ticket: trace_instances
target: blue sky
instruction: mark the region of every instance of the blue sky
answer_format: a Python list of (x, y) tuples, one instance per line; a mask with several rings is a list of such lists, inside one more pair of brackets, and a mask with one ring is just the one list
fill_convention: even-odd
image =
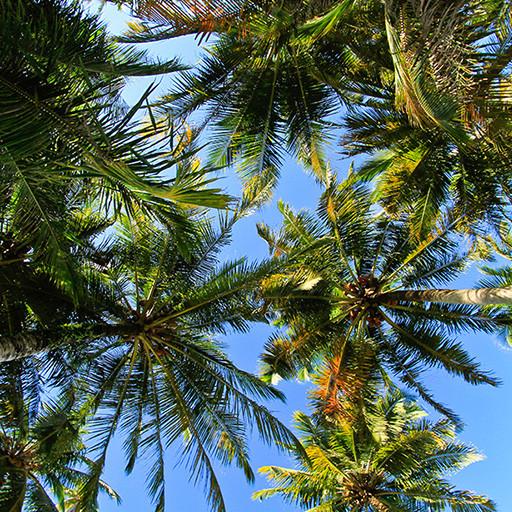
[[(460, 438), (478, 448), (487, 458), (453, 477), (453, 483), (460, 487), (486, 494), (496, 501), (500, 512), (512, 511), (512, 499), (510, 461), (512, 457), (512, 438), (509, 434), (512, 417), (512, 381), (510, 369), (512, 365), (512, 351), (494, 336), (482, 335), (466, 335), (463, 339), (468, 350), (481, 361), (484, 368), (491, 369), (504, 381), (499, 388), (475, 387), (436, 371), (429, 372), (425, 380), (436, 396), (456, 410), (464, 420), (466, 427)], [(256, 234), (256, 223), (262, 221), (274, 226), (280, 225), (275, 201), (280, 197), (297, 209), (314, 207), (320, 192), (318, 185), (289, 158), (283, 167), (281, 180), (273, 201), (254, 215), (244, 220), (235, 228), (233, 242), (226, 252), (228, 259), (246, 255), (252, 260), (266, 256), (266, 245)], [(134, 473), (128, 477), (124, 473), (124, 462), (119, 443), (111, 448), (105, 479), (122, 495), (123, 501), (120, 507), (107, 500), (102, 500), (101, 512), (139, 512), (153, 509), (145, 493), (144, 461), (140, 462)], [(259, 476), (253, 486), (246, 484), (240, 472), (229, 468), (219, 468), (220, 478), (229, 510), (233, 512), (292, 512), (298, 510), (276, 498), (261, 503), (250, 500), (252, 492), (265, 486), (265, 480)], [(202, 492), (201, 484), (195, 486), (189, 481), (187, 468), (176, 466), (178, 458), (171, 448), (167, 455), (167, 497), (169, 511), (193, 510), (201, 512), (209, 510)], [(257, 372), (257, 359), (263, 345), (270, 332), (270, 327), (256, 324), (249, 334), (228, 336), (225, 341), (228, 346), (228, 353), (238, 365), (250, 371)], [(282, 421), (291, 426), (293, 411), (306, 408), (307, 383), (289, 382), (278, 385), (287, 395), (287, 404), (275, 403), (270, 407)], [(175, 41), (149, 45), (151, 53), (162, 58), (181, 56), (186, 63), (193, 64), (198, 60), (200, 53), (192, 38), (182, 38)], [(253, 439), (251, 448), (253, 468), (271, 464), (290, 466), (291, 461), (285, 456)], [(108, 4), (103, 9), (103, 15), (113, 33), (118, 34), (122, 32), (129, 17)], [(125, 97), (132, 104), (142, 93), (150, 81), (138, 78), (129, 83)], [(471, 287), (480, 277), (476, 268), (472, 269), (453, 285), (459, 287)], [(331, 152), (333, 168), (343, 177), (350, 162), (338, 159), (334, 147)], [(228, 176), (223, 182), (232, 190), (236, 182)], [(163, 79), (159, 91), (165, 92), (169, 79)], [(90, 8), (95, 9), (98, 4), (93, 2)]]

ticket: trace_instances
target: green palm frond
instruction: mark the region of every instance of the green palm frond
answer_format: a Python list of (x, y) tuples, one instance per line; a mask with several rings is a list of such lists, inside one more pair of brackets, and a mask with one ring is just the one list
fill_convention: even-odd
[(277, 494), (292, 504), (308, 511), (348, 511), (356, 508), (377, 512), (390, 509), (409, 512), (433, 508), (441, 510), (492, 511), (496, 508), (489, 499), (472, 492), (456, 490), (445, 478), (482, 458), (474, 449), (455, 440), (454, 426), (446, 422), (433, 423), (423, 419), (424, 413), (419, 407), (395, 390), (373, 398), (364, 404), (365, 414), (355, 422), (325, 420), (321, 417), (309, 417), (300, 413), (296, 417), (297, 426), (302, 433), (306, 455), (296, 455), (296, 467), (291, 469), (272, 466), (260, 468), (274, 487), (254, 493), (253, 498), (264, 499)]
[(422, 301), (401, 297), (402, 288), (422, 289), (447, 284), (466, 268), (470, 247), (465, 248), (451, 225), (440, 225), (435, 233), (411, 236), (409, 216), (390, 218), (375, 209), (370, 199), (370, 193), (351, 175), (346, 183), (338, 184), (333, 181), (321, 197), (316, 217), (304, 211), (296, 213), (282, 204), (283, 223), (279, 232), (273, 233), (263, 227), (259, 227), (277, 261), (283, 261), (283, 269), (262, 281), (260, 293), (286, 332), (279, 332), (268, 341), (262, 359), (264, 376), (269, 379), (294, 377), (300, 370), (315, 371), (326, 361), (332, 366), (328, 373), (321, 369), (319, 397), (323, 396), (325, 407), (334, 408), (337, 394), (350, 393), (351, 378), (367, 374), (355, 355), (365, 345), (375, 355), (372, 364), (382, 372), (389, 371), (422, 396), (426, 401), (454, 419), (455, 415), (449, 409), (435, 401), (421, 382), (421, 372), (430, 367), (440, 367), (473, 383), (498, 384), (498, 380), (480, 367), (455, 337), (466, 331), (493, 332), (506, 324), (503, 308), (486, 309), (474, 304), (448, 304), (442, 302), (442, 298)]
[(296, 442), (292, 433), (275, 418), (263, 402), (284, 398), (281, 393), (255, 376), (238, 368), (228, 359), (216, 337), (228, 331), (245, 332), (248, 328), (248, 322), (265, 319), (261, 301), (253, 294), (258, 282), (281, 264), (272, 261), (253, 266), (242, 260), (218, 264), (217, 255), (228, 238), (234, 222), (252, 209), (251, 200), (259, 201), (262, 191), (256, 186), (229, 218), (223, 215), (217, 230), (202, 213), (193, 218), (197, 235), (189, 240), (188, 251), (180, 250), (180, 240), (161, 225), (155, 225), (142, 209), (136, 216), (124, 217), (116, 227), (118, 234), (109, 247), (109, 258), (96, 268), (111, 295), (101, 295), (97, 304), (97, 318), (84, 316), (84, 324), (69, 324), (60, 330), (34, 330), (34, 336), (38, 335), (65, 358), (66, 364), (75, 369), (74, 381), (67, 384), (80, 399), (83, 409), (95, 415), (88, 423), (93, 457), (87, 476), (83, 478), (76, 499), (84, 509), (94, 507), (101, 488), (101, 477), (107, 458), (107, 450), (114, 435), (119, 432), (124, 440), (128, 473), (140, 457), (151, 459), (153, 468), (148, 474), (148, 491), (158, 510), (164, 510), (165, 485), (163, 455), (168, 446), (181, 446), (183, 463), (190, 471), (193, 481), (204, 483), (209, 502), (215, 509), (224, 510), (225, 505), (215, 469), (217, 462), (239, 466), (250, 481), (254, 477), (249, 463), (248, 438), (252, 429), (266, 442), (286, 446)]

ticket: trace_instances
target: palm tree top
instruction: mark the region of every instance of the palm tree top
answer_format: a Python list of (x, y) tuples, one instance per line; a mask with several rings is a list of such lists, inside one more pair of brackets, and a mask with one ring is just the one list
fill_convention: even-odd
[[(278, 333), (269, 340), (262, 358), (264, 375), (294, 376), (302, 368), (312, 370), (326, 358), (334, 362), (330, 383), (335, 382), (341, 371), (352, 366), (360, 353), (398, 376), (408, 386), (412, 387), (426, 400), (454, 418), (453, 413), (435, 401), (419, 378), (426, 367), (440, 367), (473, 383), (497, 384), (497, 380), (488, 372), (481, 370), (477, 361), (470, 357), (454, 335), (465, 331), (480, 330), (490, 332), (506, 324), (507, 318), (503, 309), (484, 310), (480, 304), (486, 304), (484, 294), (494, 295), (496, 303), (505, 302), (511, 290), (480, 290), (482, 296), (470, 290), (453, 291), (433, 288), (454, 279), (467, 266), (469, 249), (452, 229), (449, 222), (440, 225), (434, 234), (426, 232), (406, 215), (392, 219), (374, 206), (369, 191), (351, 174), (346, 181), (340, 184), (333, 180), (322, 195), (316, 214), (305, 212), (294, 213), (287, 205), (280, 204), (283, 221), (282, 228), (276, 232), (263, 225), (259, 226), (260, 235), (268, 242), (270, 251), (277, 258), (287, 262), (287, 269), (267, 278), (262, 284), (261, 293), (270, 308), (276, 312), (279, 325), (288, 327), (287, 333)], [(331, 386), (331, 392), (336, 393), (336, 386)]]
[[(296, 442), (290, 430), (273, 416), (263, 402), (285, 398), (279, 391), (261, 381), (258, 377), (235, 366), (226, 355), (217, 336), (229, 330), (245, 332), (249, 322), (263, 319), (258, 300), (252, 292), (259, 280), (268, 272), (270, 264), (250, 265), (243, 260), (218, 264), (217, 254), (229, 238), (232, 219), (226, 216), (217, 231), (206, 218), (195, 220), (196, 236), (183, 247), (172, 231), (154, 223), (141, 213), (138, 217), (127, 217), (118, 225), (119, 235), (108, 249), (104, 248), (103, 261), (93, 263), (100, 286), (96, 308), (99, 315), (56, 332), (50, 345), (62, 351), (68, 364), (77, 370), (72, 384), (85, 409), (95, 414), (89, 422), (92, 452), (95, 456), (96, 470), (83, 490), (80, 503), (87, 507), (95, 502), (98, 489), (97, 483), (107, 459), (107, 450), (116, 432), (125, 439), (126, 471), (131, 472), (139, 455), (151, 460), (153, 468), (148, 475), (148, 490), (158, 511), (165, 507), (165, 448), (172, 444), (180, 448), (181, 462), (190, 472), (192, 480), (205, 480), (208, 500), (214, 510), (225, 511), (225, 504), (214, 463), (236, 464), (250, 481), (254, 477), (249, 461), (248, 441), (250, 430), (259, 434), (264, 442), (285, 445)], [(47, 338), (51, 332), (43, 330), (42, 334)]]
[(233, 224), (268, 196), (268, 188), (259, 180), (245, 190), (244, 196), (235, 211), (220, 214), (218, 225), (211, 222), (204, 211), (196, 212), (190, 224), (192, 231), (176, 233), (176, 224), (155, 221), (144, 208), (134, 209), (130, 215), (119, 215), (116, 224), (103, 225), (103, 236), (84, 245), (76, 254), (84, 280), (87, 300), (80, 309), (63, 310), (55, 322), (47, 324), (30, 315), (23, 319), (22, 332), (11, 336), (6, 325), (3, 330), (1, 348), (8, 359), (25, 357), (41, 351), (37, 359), (44, 374), (77, 396), (82, 410), (94, 415), (88, 423), (91, 452), (95, 458), (93, 469), (74, 500), (87, 509), (96, 503), (100, 480), (111, 441), (117, 431), (126, 441), (126, 471), (131, 472), (140, 454), (150, 459), (156, 468), (148, 475), (148, 490), (159, 510), (165, 506), (164, 451), (169, 444), (181, 445), (181, 460), (195, 480), (205, 478), (209, 501), (215, 509), (224, 510), (225, 505), (214, 462), (239, 466), (250, 481), (254, 476), (249, 462), (248, 437), (253, 428), (265, 442), (281, 445), (293, 444), (295, 437), (262, 403), (283, 397), (282, 393), (234, 365), (226, 355), (218, 337), (229, 330), (245, 332), (250, 322), (265, 319), (253, 290), (274, 265), (273, 261), (251, 266), (245, 259), (219, 263), (219, 252), (229, 240)]
[[(26, 509), (44, 512), (64, 512), (66, 496), (71, 493), (79, 493), (95, 470), (95, 463), (87, 457), (84, 439), (86, 434), (84, 427), (85, 421), (83, 415), (73, 402), (72, 397), (64, 395), (40, 402), (38, 376), (33, 362), (26, 360), (21, 362), (4, 363), (0, 370), (0, 394), (2, 401), (0, 412), (0, 507), (9, 512), (19, 512)], [(97, 480), (98, 490), (119, 501), (119, 495), (102, 480)], [(93, 506), (84, 510), (98, 510)]]
[(376, 399), (372, 405), (367, 405), (365, 413), (356, 424), (319, 417), (309, 417), (302, 413), (296, 413), (296, 425), (301, 432), (306, 454), (295, 456), (296, 467), (292, 469), (267, 465), (259, 470), (273, 483), (274, 487), (256, 492), (254, 498), (265, 499), (278, 494), (287, 501), (311, 512), (344, 512), (355, 511), (382, 512), (398, 510), (406, 512), (415, 512), (419, 510), (446, 510), (470, 512), (489, 512), (495, 510), (494, 504), (487, 498), (470, 491), (458, 490), (448, 482), (447, 477), (482, 458), (475, 449), (456, 440), (454, 426), (444, 420), (433, 422), (424, 419), (425, 411), (395, 390)]

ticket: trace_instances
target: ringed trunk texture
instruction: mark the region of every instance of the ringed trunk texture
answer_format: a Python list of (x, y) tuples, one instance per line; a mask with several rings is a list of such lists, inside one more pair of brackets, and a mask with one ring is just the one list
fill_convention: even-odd
[(512, 287), (505, 287), (501, 288), (460, 289), (442, 289), (420, 290), (399, 290), (385, 295), (387, 299), (403, 301), (418, 302), (429, 302), (459, 304), (486, 305), (512, 305)]
[(103, 324), (97, 324), (93, 326), (71, 326), (67, 329), (31, 331), (26, 331), (13, 335), (0, 336), (0, 363), (12, 361), (21, 359), (67, 345), (86, 343), (101, 338), (127, 336), (135, 334), (132, 326)]
[(20, 334), (9, 336), (0, 336), (0, 362), (7, 362), (16, 360), (36, 354), (44, 350), (47, 343), (47, 337), (43, 336), (39, 333), (20, 333)]

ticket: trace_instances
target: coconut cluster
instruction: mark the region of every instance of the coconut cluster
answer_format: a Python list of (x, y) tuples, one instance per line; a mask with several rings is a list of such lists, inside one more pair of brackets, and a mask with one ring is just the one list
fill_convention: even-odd
[(348, 283), (344, 286), (344, 290), (347, 296), (354, 299), (355, 305), (349, 311), (348, 316), (350, 320), (356, 320), (364, 311), (366, 319), (370, 326), (379, 327), (382, 323), (383, 319), (376, 300), (380, 290), (380, 283), (373, 275), (364, 275), (358, 277), (356, 282)]

